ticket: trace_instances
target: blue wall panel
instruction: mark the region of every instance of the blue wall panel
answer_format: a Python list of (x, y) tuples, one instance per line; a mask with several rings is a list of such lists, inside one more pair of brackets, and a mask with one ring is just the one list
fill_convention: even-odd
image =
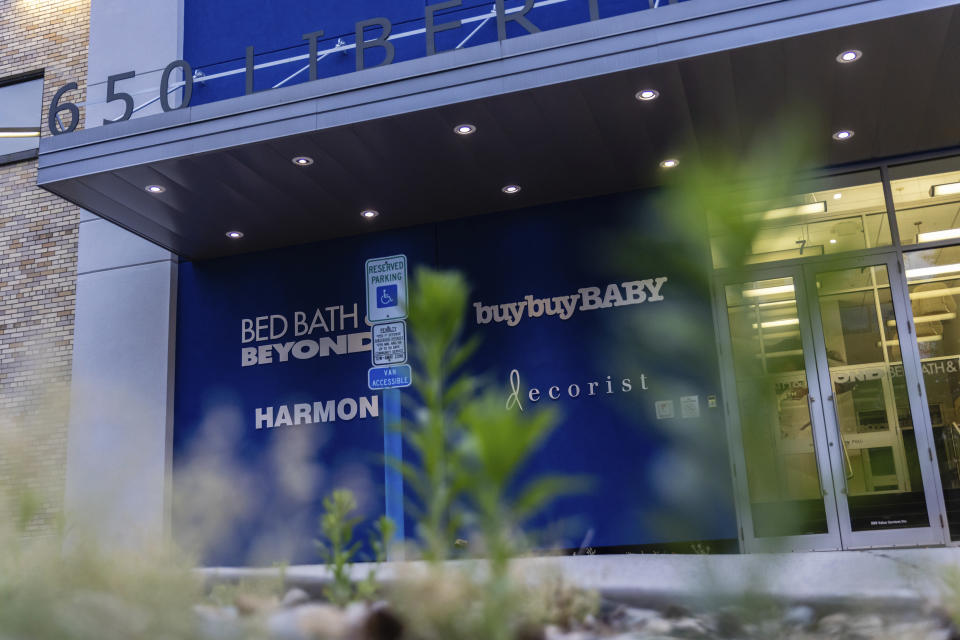
[[(383, 417), (256, 429), (255, 409), (371, 395), (365, 387), (369, 351), (241, 367), (241, 349), (252, 344), (284, 343), (290, 336), (243, 344), (242, 319), (276, 315), (293, 318), (295, 312), (357, 303), (363, 315), (362, 267), (366, 258), (405, 253), (412, 263), (460, 269), (472, 284), (471, 301), (483, 307), (577, 294), (579, 289), (666, 276), (662, 301), (591, 310), (577, 309), (566, 321), (556, 316), (525, 317), (513, 326), (503, 322), (478, 323), (477, 307), (470, 307), (467, 330), (479, 333), (484, 344), (469, 367), (509, 396), (512, 370), (525, 410), (532, 410), (529, 388), (540, 389), (539, 405), (551, 404), (562, 412), (562, 423), (524, 473), (561, 472), (590, 475), (596, 482), (592, 492), (560, 501), (534, 525), (551, 528), (541, 543), (564, 548), (590, 546), (613, 549), (668, 542), (736, 538), (729, 475), (720, 410), (707, 408), (707, 396), (719, 394), (709, 297), (701, 276), (709, 267), (704, 239), (679, 237), (645, 194), (625, 194), (462, 220), (180, 266), (174, 456), (175, 535), (185, 542), (204, 513), (182, 508), (199, 495), (196, 470), (228, 468), (229, 483), (220, 507), (241, 496), (244, 508), (204, 560), (209, 564), (267, 563), (283, 559), (313, 563), (319, 497), (342, 484), (360, 493), (363, 515), (368, 520), (383, 512)], [(697, 395), (698, 417), (681, 417), (679, 399)], [(677, 408), (673, 419), (656, 419), (655, 401), (670, 400)], [(694, 329), (684, 334), (674, 329), (682, 323)], [(558, 399), (548, 398), (552, 386)]]

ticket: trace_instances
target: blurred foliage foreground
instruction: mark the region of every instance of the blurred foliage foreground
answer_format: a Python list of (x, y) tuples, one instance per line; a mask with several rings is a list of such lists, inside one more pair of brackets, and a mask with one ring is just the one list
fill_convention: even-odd
[[(381, 638), (506, 640), (524, 636), (552, 621), (564, 626), (593, 612), (597, 597), (562, 584), (561, 579), (545, 579), (536, 587), (510, 577), (510, 559), (526, 549), (520, 526), (557, 496), (586, 487), (585, 479), (553, 475), (520, 482), (518, 472), (558, 423), (554, 411), (504, 412), (502, 390), (485, 389), (462, 369), (479, 342), (461, 340), (469, 290), (460, 274), (422, 270), (415, 273), (409, 322), (416, 384), (406, 413), (415, 417), (401, 425), (413, 460), (385, 462), (400, 469), (413, 497), (408, 506), (417, 520), (417, 542), (402, 550), (406, 557), (427, 560), (418, 570), (380, 585), (374, 570), (387, 556), (395, 525), (383, 517), (369, 531), (357, 532), (356, 500), (348, 490), (337, 490), (325, 499), (317, 545), (330, 579), (321, 594), (286, 593), (302, 606), (285, 609), (279, 606), (286, 587), (282, 567), (271, 578), (253, 582), (206, 584), (188, 553), (170, 550), (132, 554), (99, 547), (63, 519), (57, 535), (29, 536), (26, 532), (42, 501), (31, 489), (29, 477), (4, 488), (0, 524), (0, 640), (250, 638)], [(377, 555), (369, 570), (352, 566), (364, 538)], [(469, 538), (471, 553), (485, 557), (483, 562), (446, 563)], [(371, 602), (390, 601), (389, 612), (381, 605), (374, 616)]]

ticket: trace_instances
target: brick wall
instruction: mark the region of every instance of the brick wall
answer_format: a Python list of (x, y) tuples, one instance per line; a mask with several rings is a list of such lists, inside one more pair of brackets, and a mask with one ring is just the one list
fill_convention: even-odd
[[(0, 165), (0, 487), (9, 493), (36, 497), (39, 510), (26, 527), (29, 534), (51, 533), (63, 497), (67, 437), (68, 405), (76, 282), (79, 209), (36, 186), (37, 160)], [(86, 77), (90, 0), (0, 0), (0, 79), (39, 70), (44, 71), (44, 108), (38, 115), (44, 136), (48, 135), (45, 113), (54, 92), (65, 83), (77, 82), (81, 89), (67, 94), (64, 99), (81, 104)]]

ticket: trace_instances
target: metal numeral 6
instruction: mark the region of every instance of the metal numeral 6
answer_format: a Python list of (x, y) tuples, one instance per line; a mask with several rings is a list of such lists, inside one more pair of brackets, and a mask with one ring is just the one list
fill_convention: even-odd
[[(48, 126), (50, 131), (53, 135), (57, 135), (74, 131), (78, 126), (80, 118), (79, 108), (76, 104), (69, 102), (60, 103), (62, 96), (67, 92), (78, 88), (77, 82), (71, 82), (61, 87), (54, 96), (51, 102), (48, 113)], [(63, 123), (58, 114), (62, 111), (68, 111), (71, 117), (69, 126), (64, 127)]]

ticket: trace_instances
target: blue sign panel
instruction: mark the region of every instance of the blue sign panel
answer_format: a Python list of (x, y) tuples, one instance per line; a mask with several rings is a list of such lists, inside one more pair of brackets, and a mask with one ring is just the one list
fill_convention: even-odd
[(412, 383), (412, 374), (410, 365), (399, 365), (387, 367), (373, 367), (368, 370), (368, 388), (372, 390), (378, 390), (409, 387)]
[(398, 289), (397, 285), (378, 286), (376, 292), (377, 308), (389, 308), (397, 306), (399, 299)]
[[(398, 455), (397, 428), (401, 408), (417, 405), (413, 390), (378, 391), (410, 381), (417, 364), (370, 369), (371, 327), (364, 317), (362, 274), (368, 257), (406, 254), (412, 276), (420, 265), (462, 271), (471, 287), (464, 337), (477, 336), (482, 344), (467, 367), (482, 381), (502, 393), (504, 411), (533, 411), (546, 405), (559, 411), (560, 423), (522, 474), (565, 473), (591, 477), (591, 491), (557, 501), (532, 527), (542, 547), (641, 551), (648, 545), (697, 541), (734, 540), (736, 535), (723, 421), (715, 397), (719, 395), (715, 342), (705, 274), (709, 272), (707, 239), (669, 225), (643, 192), (558, 204), (231, 258), (181, 264), (178, 309), (174, 451), (174, 534), (184, 544), (209, 514), (231, 504), (229, 525), (202, 555), (206, 564), (268, 564), (279, 561), (316, 562), (313, 541), (323, 496), (341, 485), (360, 496), (362, 518), (371, 519), (403, 503), (383, 466), (384, 455)], [(216, 508), (204, 508), (198, 497), (212, 484)]]
[[(305, 34), (316, 33), (316, 77), (327, 78), (366, 68), (409, 60), (566, 26), (646, 10), (659, 10), (686, 0), (504, 0), (500, 11), (492, 0), (464, 0), (456, 4), (427, 0), (317, 0), (307, 3), (290, 0), (276, 0), (266, 3), (255, 0), (184, 0), (184, 58), (201, 74), (194, 86), (193, 105), (244, 95), (245, 85), (246, 47), (253, 46), (255, 70), (254, 89), (258, 91), (296, 84), (310, 80), (309, 52), (311, 44)], [(357, 47), (357, 32), (362, 33), (361, 48)]]

